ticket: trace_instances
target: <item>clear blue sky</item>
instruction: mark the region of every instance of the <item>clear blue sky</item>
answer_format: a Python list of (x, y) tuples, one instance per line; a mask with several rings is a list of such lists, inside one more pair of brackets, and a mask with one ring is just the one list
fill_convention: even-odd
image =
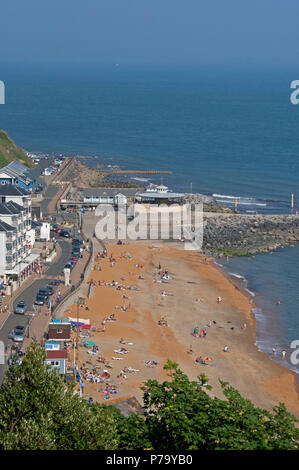
[(64, 62), (79, 63), (83, 62), (131, 64), (244, 64), (299, 65), (299, 0), (293, 0), (37, 0), (1, 0), (0, 9), (0, 61), (27, 62)]

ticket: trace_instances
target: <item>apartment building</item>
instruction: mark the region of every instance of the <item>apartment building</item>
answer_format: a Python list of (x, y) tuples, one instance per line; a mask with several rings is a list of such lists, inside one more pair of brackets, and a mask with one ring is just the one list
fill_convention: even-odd
[(31, 225), (31, 194), (25, 190), (12, 185), (0, 185), (0, 276), (16, 274), (21, 281), (34, 271), (39, 263), (39, 255), (31, 253), (34, 237), (34, 230)]

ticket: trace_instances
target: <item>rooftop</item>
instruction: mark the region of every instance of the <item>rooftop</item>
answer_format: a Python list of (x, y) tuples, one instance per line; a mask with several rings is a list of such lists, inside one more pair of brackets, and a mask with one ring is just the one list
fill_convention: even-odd
[(67, 359), (67, 350), (47, 350), (47, 354), (46, 359)]
[(14, 185), (9, 184), (5, 185), (0, 185), (0, 196), (31, 196), (31, 194), (28, 190), (27, 192), (26, 190), (16, 186)]
[(182, 193), (166, 192), (161, 192), (161, 193), (154, 191), (146, 191), (148, 192), (138, 193), (135, 195), (145, 199), (180, 199), (186, 196)]
[(23, 207), (16, 203), (12, 201), (10, 201), (6, 203), (0, 203), (0, 214), (3, 215), (15, 215), (20, 214), (20, 213), (25, 211), (24, 207)]
[(129, 197), (135, 196), (135, 195), (138, 190), (138, 188), (87, 188), (82, 190), (84, 197), (111, 197), (115, 196), (119, 194)]
[(18, 230), (14, 227), (13, 227), (6, 223), (0, 220), (0, 232), (8, 232), (15, 231)]

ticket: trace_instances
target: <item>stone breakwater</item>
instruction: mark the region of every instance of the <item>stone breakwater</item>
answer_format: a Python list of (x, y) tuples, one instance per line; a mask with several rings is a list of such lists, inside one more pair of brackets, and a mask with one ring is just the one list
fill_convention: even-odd
[(232, 214), (218, 214), (206, 213), (204, 216), (203, 249), (204, 252), (213, 254), (221, 252), (233, 255), (243, 255), (269, 251), (274, 250), (287, 244), (293, 244), (299, 241), (299, 215), (254, 215)]

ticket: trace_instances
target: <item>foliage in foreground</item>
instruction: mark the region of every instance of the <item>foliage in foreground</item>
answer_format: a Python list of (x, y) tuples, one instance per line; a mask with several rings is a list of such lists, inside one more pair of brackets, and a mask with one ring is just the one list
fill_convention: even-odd
[(226, 400), (210, 397), (203, 388), (207, 382), (206, 377), (201, 375), (198, 382), (191, 382), (175, 363), (168, 362), (165, 369), (170, 371), (169, 376), (171, 380), (159, 384), (156, 380), (149, 380), (143, 388), (147, 422), (151, 442), (155, 449), (199, 449), (206, 450), (227, 449), (250, 450), (269, 449), (273, 450), (288, 449), (298, 449), (299, 433), (295, 426), (296, 419), (288, 412), (283, 404), (274, 408), (272, 413), (254, 406), (251, 401), (244, 398), (233, 388), (226, 383), (220, 381)]
[(44, 364), (45, 350), (35, 342), (29, 347), (23, 361), (20, 366), (13, 365), (9, 367), (0, 390), (0, 449), (100, 449), (114, 449), (118, 447), (118, 441), (116, 431), (116, 421), (109, 411), (105, 410), (99, 413), (96, 408), (80, 400), (78, 396), (74, 395), (73, 386), (64, 384), (57, 372), (49, 372), (48, 367)]
[(256, 407), (226, 383), (221, 382), (225, 400), (210, 397), (204, 388), (209, 389), (205, 375), (200, 375), (198, 382), (193, 382), (179, 369), (177, 364), (168, 362), (164, 368), (169, 371), (169, 380), (161, 383), (155, 380), (148, 380), (143, 387), (145, 416), (133, 414), (127, 419), (113, 406), (90, 405), (74, 394), (73, 387), (64, 383), (57, 373), (50, 372), (44, 362), (46, 352), (36, 343), (32, 343), (20, 367), (14, 365), (10, 366), (0, 390), (0, 449), (122, 449), (181, 450), (246, 449), (251, 450), (268, 449), (273, 450), (298, 449), (299, 433), (295, 426), (297, 420), (288, 412), (283, 404), (274, 408), (272, 413)]

